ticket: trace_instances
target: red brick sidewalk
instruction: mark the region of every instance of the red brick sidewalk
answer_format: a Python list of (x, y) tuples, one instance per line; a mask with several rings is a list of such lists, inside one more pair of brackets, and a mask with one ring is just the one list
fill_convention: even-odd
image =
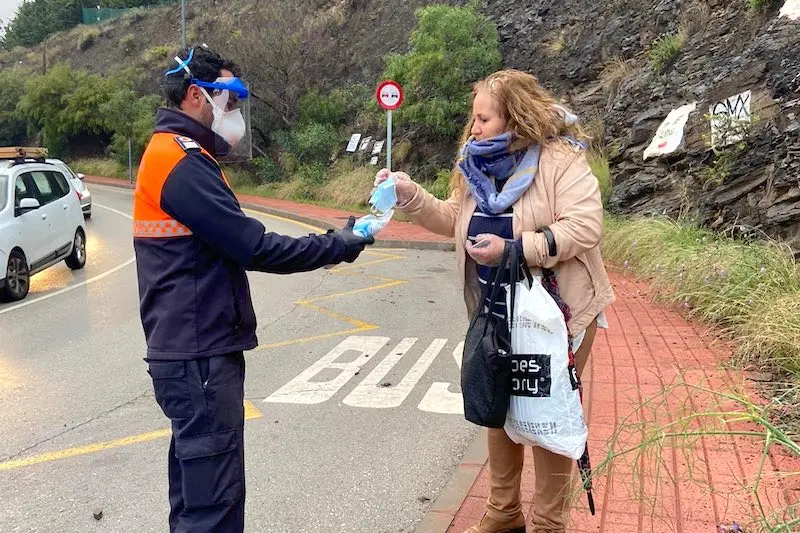
[[(585, 377), (587, 414), (590, 430), (590, 450), (595, 466), (601, 463), (609, 449), (621, 450), (642, 440), (641, 430), (649, 431), (689, 412), (737, 408), (728, 401), (718, 407), (719, 397), (690, 386), (706, 387), (717, 391), (746, 390), (754, 394), (741, 373), (721, 368), (730, 358), (730, 351), (703, 328), (684, 319), (680, 313), (652, 303), (645, 284), (623, 275), (612, 275), (618, 300), (607, 312), (611, 329), (598, 331), (589, 371)], [(597, 510), (595, 517), (589, 513), (584, 493), (578, 494), (569, 533), (677, 532), (682, 533), (719, 532), (718, 525), (749, 524), (756, 513), (758, 503), (752, 494), (765, 441), (750, 437), (710, 436), (685, 439), (673, 446), (669, 442), (644, 457), (621, 456), (612, 467), (598, 473), (594, 493)], [(800, 487), (795, 477), (785, 478), (785, 474), (800, 472), (800, 461), (774, 447), (765, 466), (758, 493), (766, 513), (797, 503)], [(448, 532), (460, 533), (481, 519), (489, 487), (488, 465), (483, 466), (462, 505), (454, 512)], [(528, 449), (522, 485), (525, 511), (532, 513), (534, 486), (532, 458)], [(759, 430), (754, 425), (738, 424), (730, 430)], [(658, 398), (650, 408), (638, 409), (650, 397)], [(608, 443), (618, 430), (618, 443)], [(699, 427), (690, 423), (688, 432)]]
[[(342, 227), (351, 215), (358, 217), (362, 214), (335, 209), (258, 196), (237, 194), (241, 204), (245, 207), (261, 209), (273, 214), (311, 224), (321, 226), (325, 229)], [(408, 222), (403, 222), (392, 220), (377, 237), (378, 242), (386, 246), (408, 247), (412, 242), (419, 248), (452, 249), (452, 239), (435, 234)], [(131, 187), (127, 180), (123, 180), (93, 176), (85, 176), (85, 182), (121, 187)]]
[[(721, 367), (731, 358), (730, 350), (703, 326), (687, 321), (679, 312), (653, 303), (645, 284), (627, 276), (612, 275), (618, 299), (607, 311), (610, 329), (599, 331), (584, 381), (586, 413), (590, 429), (590, 449), (594, 465), (599, 466), (610, 449), (618, 451), (641, 442), (644, 434), (690, 413), (742, 408), (707, 391), (745, 391), (754, 398), (758, 397), (741, 373)], [(774, 446), (764, 465), (758, 491), (752, 490), (760, 467), (764, 440), (751, 437), (706, 436), (667, 442), (644, 456), (625, 455), (615, 460), (612, 467), (598, 470), (594, 493), (598, 513), (591, 517), (581, 492), (575, 506), (570, 533), (616, 533), (670, 531), (681, 533), (717, 532), (720, 524), (748, 524), (756, 514), (759, 502), (753, 495), (757, 491), (761, 505), (767, 513), (798, 502), (800, 461)], [(465, 461), (453, 478), (461, 484), (467, 479), (469, 490), (444, 494), (434, 505), (417, 533), (449, 532), (460, 533), (480, 519), (490, 483), (484, 453)], [(251, 196), (239, 196), (242, 203), (322, 226), (341, 227), (349, 212)], [(381, 235), (380, 240), (418, 247), (452, 242), (411, 224), (393, 221)], [(526, 511), (533, 507), (533, 470), (528, 449), (522, 488)], [(87, 177), (88, 182), (127, 187), (125, 181)], [(726, 428), (741, 431), (761, 430), (753, 425), (740, 423)], [(673, 431), (694, 431), (700, 426), (693, 423)]]

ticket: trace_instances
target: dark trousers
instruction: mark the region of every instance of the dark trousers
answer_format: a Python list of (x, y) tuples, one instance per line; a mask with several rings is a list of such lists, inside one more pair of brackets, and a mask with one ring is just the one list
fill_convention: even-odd
[(242, 533), (244, 528), (245, 484), (243, 427), (244, 423), (244, 384), (245, 366), (243, 353), (239, 353), (185, 361), (166, 361), (148, 360), (148, 370), (153, 380), (156, 401), (172, 423), (172, 436), (168, 458), (170, 515), (170, 533)]

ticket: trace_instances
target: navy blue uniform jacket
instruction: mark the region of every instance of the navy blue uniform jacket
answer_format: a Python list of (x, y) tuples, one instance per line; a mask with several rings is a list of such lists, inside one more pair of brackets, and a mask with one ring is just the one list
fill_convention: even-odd
[(284, 274), (311, 270), (343, 261), (345, 247), (342, 238), (333, 233), (294, 238), (266, 232), (263, 223), (244, 214), (215, 158), (226, 153), (216, 153), (215, 147), (228, 146), (221, 138), (203, 125), (177, 110), (161, 108), (157, 114), (155, 130), (143, 156), (137, 176), (134, 205), (134, 240), (140, 300), (140, 313), (148, 348), (148, 358), (155, 360), (185, 360), (253, 349), (258, 345), (255, 317), (246, 270)]

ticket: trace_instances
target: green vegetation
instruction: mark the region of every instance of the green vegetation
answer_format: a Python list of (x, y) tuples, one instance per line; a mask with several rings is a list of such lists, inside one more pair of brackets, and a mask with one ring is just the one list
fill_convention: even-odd
[(157, 45), (149, 48), (145, 50), (142, 57), (145, 62), (149, 64), (158, 63), (165, 63), (174, 47), (167, 45)]
[(657, 38), (653, 43), (647, 53), (649, 59), (651, 63), (652, 70), (656, 73), (662, 72), (666, 66), (672, 63), (681, 53), (686, 43), (686, 36), (682, 31), (675, 34), (665, 34)]
[(432, 182), (422, 184), (426, 190), (438, 198), (444, 200), (450, 197), (451, 192), (450, 189), (450, 180), (452, 171), (448, 169), (441, 169), (436, 175), (436, 179)]
[(748, 8), (752, 11), (767, 11), (775, 8), (784, 2), (781, 0), (747, 0)]
[(22, 98), (25, 92), (25, 79), (16, 68), (3, 71), (0, 71), (0, 100), (5, 104), (0, 107), (0, 146), (16, 145), (21, 144), (27, 134), (27, 121), (16, 111), (16, 105)]
[(475, 3), (465, 7), (434, 5), (417, 10), (418, 25), (410, 37), (410, 50), (406, 55), (391, 54), (386, 58), (387, 66), (383, 77), (396, 80), (404, 86), (406, 101), (397, 113), (399, 123), (421, 127), (427, 133), (455, 138), (460, 133), (468, 111), (472, 83), (499, 69), (502, 65), (497, 31), (492, 22), (479, 12)]
[(738, 355), (744, 361), (789, 372), (800, 383), (800, 297), (800, 272), (790, 250), (774, 242), (746, 241), (716, 234), (692, 224), (657, 218), (626, 220), (608, 216), (603, 248), (604, 255), (611, 263), (629, 268), (639, 275), (650, 279), (662, 297), (683, 307), (692, 315), (724, 327), (738, 342)]
[(609, 162), (607, 158), (600, 155), (590, 153), (587, 158), (590, 167), (599, 184), (603, 205), (606, 205), (613, 191), (613, 183), (611, 175)]
[[(128, 179), (127, 162), (125, 166), (114, 160), (105, 158), (85, 158), (83, 159), (74, 159), (70, 161), (71, 168), (76, 172), (83, 173), (88, 176), (94, 176), (124, 179)], [(137, 170), (133, 168), (134, 176)]]
[[(54, 33), (67, 30), (80, 24), (81, 20), (82, 8), (100, 7), (113, 8), (128, 8), (153, 5), (163, 3), (163, 0), (97, 0), (90, 2), (83, 0), (28, 0), (20, 5), (14, 18), (6, 25), (4, 34), (0, 40), (0, 48), (11, 49), (17, 46), (32, 46), (41, 42)], [(87, 33), (79, 41), (78, 46), (80, 50), (84, 50), (91, 46), (99, 34)]]

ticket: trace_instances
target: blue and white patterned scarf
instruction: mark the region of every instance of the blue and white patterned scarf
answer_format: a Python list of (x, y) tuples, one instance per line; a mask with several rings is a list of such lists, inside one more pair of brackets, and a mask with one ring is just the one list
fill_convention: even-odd
[[(462, 149), (462, 159), (458, 167), (466, 178), (471, 194), (476, 200), (482, 212), (489, 214), (500, 214), (506, 212), (510, 206), (514, 204), (531, 185), (537, 170), (542, 146), (534, 145), (525, 150), (510, 151), (515, 136), (510, 132), (506, 132), (496, 137), (483, 140), (469, 139)], [(496, 182), (508, 180), (523, 160), (525, 169), (530, 167), (531, 171), (522, 173), (514, 179), (507, 182), (499, 193)], [(564, 113), (567, 124), (575, 123), (579, 118), (562, 107), (557, 106)], [(565, 138), (572, 143), (586, 149), (585, 145), (570, 137)]]

